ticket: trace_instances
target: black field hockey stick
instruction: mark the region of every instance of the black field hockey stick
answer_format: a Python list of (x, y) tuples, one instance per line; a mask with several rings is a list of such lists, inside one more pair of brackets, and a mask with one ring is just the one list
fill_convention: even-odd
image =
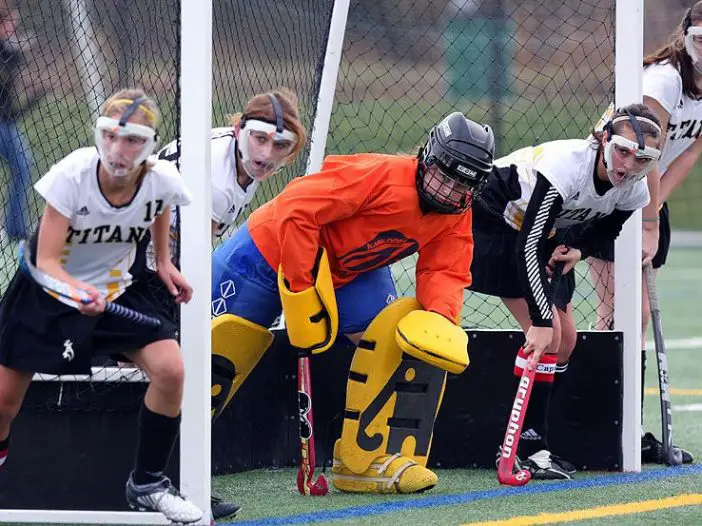
[[(21, 270), (31, 277), (34, 281), (45, 289), (61, 297), (71, 300), (76, 303), (88, 304), (94, 301), (86, 292), (60, 280), (44, 272), (32, 264), (30, 251), (27, 243), (22, 241), (19, 248), (21, 257), (20, 266)], [(140, 313), (134, 310), (112, 302), (106, 302), (105, 312), (112, 314), (139, 324), (157, 328), (161, 326), (161, 320), (151, 316)]]
[(673, 435), (672, 412), (670, 400), (670, 384), (666, 354), (655, 277), (655, 271), (651, 265), (646, 265), (643, 269), (647, 287), (651, 316), (658, 370), (659, 391), (661, 412), (662, 438), (662, 458), (668, 466), (677, 466), (682, 464), (682, 452), (673, 446)]

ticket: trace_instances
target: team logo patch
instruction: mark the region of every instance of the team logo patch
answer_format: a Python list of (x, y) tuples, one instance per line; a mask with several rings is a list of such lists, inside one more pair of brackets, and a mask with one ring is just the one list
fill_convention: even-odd
[(343, 255), (338, 257), (340, 276), (349, 271), (364, 272), (390, 264), (416, 252), (420, 246), (416, 240), (407, 237), (401, 232), (392, 230), (378, 233), (374, 238), (363, 245)]
[(70, 362), (74, 359), (75, 355), (73, 348), (73, 343), (70, 339), (66, 339), (63, 344), (64, 348), (62, 355), (63, 359), (64, 359)]
[(220, 293), (221, 297), (226, 299), (235, 295), (236, 293), (236, 289), (233, 280), (228, 280), (220, 283)]

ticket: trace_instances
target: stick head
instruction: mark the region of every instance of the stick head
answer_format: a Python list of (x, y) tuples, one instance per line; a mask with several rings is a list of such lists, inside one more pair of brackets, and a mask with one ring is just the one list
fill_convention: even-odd
[(498, 469), (497, 478), (499, 483), (503, 485), (516, 486), (523, 486), (527, 484), (530, 480), (532, 476), (531, 472), (525, 469), (522, 469), (515, 473), (507, 472)]
[(298, 470), (297, 485), (300, 495), (319, 496), (325, 496), (328, 492), (328, 483), (324, 475), (322, 473), (315, 482), (312, 482), (311, 477), (309, 479), (302, 467)]

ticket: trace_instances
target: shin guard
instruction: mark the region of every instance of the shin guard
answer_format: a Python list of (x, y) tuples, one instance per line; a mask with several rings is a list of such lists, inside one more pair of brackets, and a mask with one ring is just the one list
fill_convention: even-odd
[(234, 315), (224, 314), (212, 320), (211, 325), (212, 349), (212, 367), (211, 408), (213, 420), (217, 418), (231, 400), (236, 392), (270, 346), (273, 340), (273, 334), (266, 328)]
[(395, 339), (395, 330), (400, 319), (421, 306), (412, 298), (403, 298), (386, 307), (373, 321), (366, 331), (354, 355), (349, 375), (345, 414), (341, 439), (335, 448), (334, 486), (344, 491), (411, 492), (424, 490), (436, 484), (436, 476), (425, 467), (428, 459), (436, 416), (441, 403), (447, 374), (437, 367), (416, 359), (402, 352)]
[[(551, 354), (543, 354), (537, 367), (530, 401), (526, 413), (523, 425), (519, 449), (523, 457), (528, 456), (542, 449), (548, 449), (547, 435), (548, 431), (548, 414), (554, 379), (556, 369), (557, 355)], [(528, 357), (521, 347), (515, 360), (514, 375), (520, 378), (526, 365)]]

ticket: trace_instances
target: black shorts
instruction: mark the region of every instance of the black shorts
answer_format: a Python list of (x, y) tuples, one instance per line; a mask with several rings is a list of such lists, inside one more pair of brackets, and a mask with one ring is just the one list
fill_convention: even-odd
[(0, 304), (0, 364), (21, 371), (51, 374), (89, 374), (93, 356), (117, 354), (140, 349), (153, 342), (169, 339), (177, 339), (177, 326), (168, 303), (160, 300), (161, 292), (143, 278), (132, 284), (115, 302), (145, 314), (159, 318), (163, 324), (157, 329), (149, 327), (109, 314), (97, 316), (87, 316), (53, 298), (22, 272), (16, 272)]
[[(660, 268), (666, 263), (668, 254), (670, 249), (671, 237), (670, 214), (668, 204), (664, 203), (659, 212), (659, 234), (658, 249), (655, 256), (652, 261), (653, 268)], [(590, 256), (606, 261), (614, 262), (614, 242), (607, 245), (604, 249), (597, 251), (593, 251)]]
[[(474, 250), (471, 268), (472, 284), (469, 289), (475, 292), (503, 298), (524, 298), (525, 296), (519, 277), (517, 255), (515, 250), (518, 232), (513, 229), (503, 222), (494, 220), (490, 218), (482, 218), (474, 216), (473, 230), (474, 242)], [(554, 295), (554, 303), (560, 310), (564, 311), (571, 300), (575, 289), (575, 281), (574, 272), (569, 272), (562, 279)], [(557, 235), (547, 243), (548, 256), (560, 242)]]

